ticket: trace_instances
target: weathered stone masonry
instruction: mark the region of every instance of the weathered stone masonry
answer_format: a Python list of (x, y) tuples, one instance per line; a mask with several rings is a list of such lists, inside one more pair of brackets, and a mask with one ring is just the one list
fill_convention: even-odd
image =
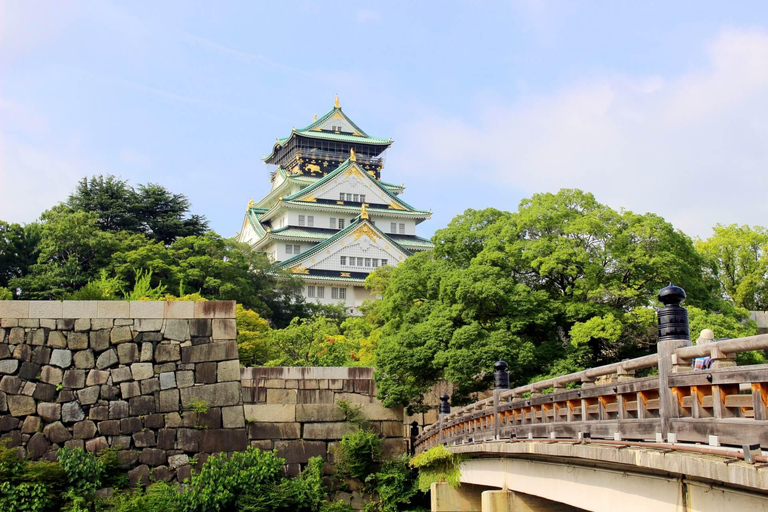
[[(0, 301), (0, 436), (23, 448), (32, 459), (54, 458), (58, 447), (81, 447), (93, 453), (108, 447), (120, 448), (118, 456), (127, 467), (134, 467), (130, 473), (132, 481), (147, 480), (150, 470), (157, 480), (183, 479), (190, 475), (193, 455), (200, 465), (207, 454), (245, 449), (248, 444), (244, 418), (237, 347), (234, 302)], [(203, 400), (208, 412), (196, 413), (188, 408), (194, 399)]]
[(311, 456), (321, 456), (328, 462), (327, 471), (332, 471), (336, 444), (350, 428), (337, 405), (340, 400), (362, 405), (362, 412), (375, 430), (385, 437), (384, 446), (390, 454), (404, 450), (402, 410), (386, 409), (376, 400), (371, 368), (239, 368), (234, 301), (184, 302), (136, 301), (0, 301), (0, 438), (9, 438), (12, 446), (21, 446), (31, 459), (54, 459), (59, 447), (81, 447), (93, 453), (108, 447), (119, 448), (119, 458), (130, 471), (131, 481), (148, 481), (150, 471), (156, 480), (186, 479), (196, 463), (199, 469), (209, 454), (244, 450), (248, 445), (275, 450), (287, 461), (289, 474), (296, 474)]

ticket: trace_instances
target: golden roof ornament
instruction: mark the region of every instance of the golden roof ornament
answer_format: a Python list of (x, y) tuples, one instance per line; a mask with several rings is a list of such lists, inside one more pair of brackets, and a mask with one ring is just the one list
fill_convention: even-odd
[(369, 217), (366, 206), (367, 206), (366, 203), (362, 203), (360, 217), (362, 219), (368, 220), (370, 218)]
[(248, 203), (248, 209), (251, 209), (255, 207), (255, 203), (253, 199), (251, 198)]
[(315, 112), (313, 122), (316, 122), (317, 120), (317, 115)]
[(350, 155), (349, 159), (350, 161), (355, 162), (357, 161), (356, 158), (355, 152), (353, 148), (350, 148)]
[(336, 94), (335, 97), (334, 107), (338, 109), (340, 108), (340, 104), (338, 94)]

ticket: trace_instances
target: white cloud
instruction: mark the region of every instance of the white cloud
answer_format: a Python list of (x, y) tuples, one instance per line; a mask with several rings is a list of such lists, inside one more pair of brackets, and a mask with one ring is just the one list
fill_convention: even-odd
[(460, 172), (499, 182), (525, 196), (542, 191), (555, 191), (563, 187), (577, 187), (594, 193), (600, 201), (613, 206), (658, 213), (689, 234), (707, 237), (714, 223), (768, 224), (768, 116), (768, 34), (762, 31), (725, 30), (708, 47), (709, 66), (675, 76), (609, 77), (569, 86), (552, 95), (524, 98), (508, 104), (479, 100), (473, 119), (459, 119), (449, 115), (431, 114), (405, 129), (404, 148), (415, 171), (439, 167), (442, 175), (453, 172), (458, 184)]

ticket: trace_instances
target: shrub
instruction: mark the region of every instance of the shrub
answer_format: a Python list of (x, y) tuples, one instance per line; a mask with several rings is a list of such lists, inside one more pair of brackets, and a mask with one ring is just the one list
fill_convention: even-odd
[(380, 437), (370, 429), (359, 429), (344, 436), (340, 442), (337, 454), (337, 472), (339, 476), (356, 478), (363, 480), (376, 469), (376, 465), (381, 462), (382, 454), (382, 445)]
[(367, 503), (364, 509), (365, 512), (397, 512), (401, 505), (410, 505), (417, 492), (415, 481), (416, 477), (415, 473), (408, 465), (409, 457), (404, 455), (384, 462), (380, 471), (371, 475), (365, 480), (366, 487), (376, 498)]
[(460, 471), (459, 467), (462, 460), (461, 456), (453, 454), (444, 445), (438, 445), (412, 458), (410, 462), (411, 467), (419, 469), (418, 484), (418, 488), (423, 492), (428, 492), (432, 482), (446, 482), (455, 487), (460, 486)]

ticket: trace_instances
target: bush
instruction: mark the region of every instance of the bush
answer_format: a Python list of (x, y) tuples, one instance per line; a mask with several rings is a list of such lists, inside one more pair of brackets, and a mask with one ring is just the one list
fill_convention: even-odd
[(382, 446), (380, 437), (373, 430), (359, 429), (344, 436), (340, 442), (337, 454), (337, 472), (339, 476), (357, 478), (363, 481), (370, 474), (374, 472), (382, 457)]
[(462, 460), (461, 456), (453, 454), (444, 445), (438, 445), (412, 458), (410, 462), (411, 467), (419, 469), (418, 488), (423, 492), (428, 492), (432, 482), (446, 482), (455, 487), (460, 486), (460, 464)]
[(369, 476), (365, 482), (366, 486), (377, 498), (367, 503), (364, 509), (365, 512), (397, 512), (404, 505), (410, 505), (418, 491), (415, 485), (416, 476), (414, 471), (408, 466), (409, 457), (405, 455), (384, 462), (380, 471)]

